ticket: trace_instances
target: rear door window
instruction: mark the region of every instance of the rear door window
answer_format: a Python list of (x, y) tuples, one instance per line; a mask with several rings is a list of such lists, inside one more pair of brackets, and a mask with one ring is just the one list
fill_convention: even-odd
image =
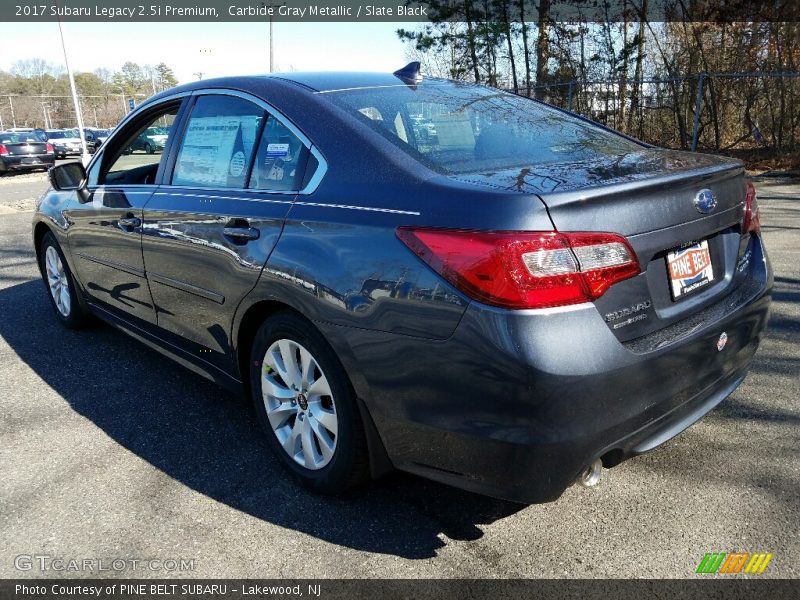
[(249, 188), (271, 191), (297, 191), (301, 190), (304, 173), (308, 163), (309, 151), (305, 145), (289, 128), (274, 117), (270, 116), (264, 128), (258, 147), (251, 177), (249, 183)]
[(253, 103), (238, 97), (219, 95), (200, 96), (192, 109), (178, 152), (171, 184), (181, 186), (244, 189), (255, 149), (257, 137), (266, 118), (265, 111)]

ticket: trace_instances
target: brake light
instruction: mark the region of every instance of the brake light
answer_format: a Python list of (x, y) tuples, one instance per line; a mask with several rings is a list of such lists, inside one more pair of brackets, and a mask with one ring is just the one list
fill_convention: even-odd
[(47, 143), (46, 146), (46, 152), (49, 153), (54, 153), (54, 148), (52, 144), (51, 143)]
[(2, 144), (0, 144), (0, 156), (5, 156), (9, 155), (9, 152), (6, 146)]
[(513, 232), (477, 231), (402, 227), (397, 230), (397, 237), (434, 270), (469, 297), (490, 305), (515, 309), (563, 306), (591, 301), (603, 295), (613, 283), (638, 275), (640, 271), (637, 257), (625, 238), (613, 233), (571, 232)]
[(760, 234), (760, 218), (758, 202), (754, 185), (749, 180), (746, 184), (746, 190), (744, 208), (744, 215), (742, 228), (743, 234), (750, 233)]

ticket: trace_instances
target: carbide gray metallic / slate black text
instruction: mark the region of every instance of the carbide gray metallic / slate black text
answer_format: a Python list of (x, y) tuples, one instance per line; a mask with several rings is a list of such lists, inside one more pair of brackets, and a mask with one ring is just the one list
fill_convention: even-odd
[(757, 200), (738, 160), (653, 148), (548, 105), (480, 86), (421, 77), (414, 63), (394, 74), (320, 73), (224, 78), (185, 85), (150, 98), (120, 124), (87, 166), (65, 164), (50, 171), (55, 188), (45, 195), (34, 218), (33, 234), (45, 287), (59, 320), (76, 327), (91, 312), (210, 379), (250, 395), (276, 458), (313, 490), (334, 493), (394, 467), (483, 494), (524, 502), (552, 501), (598, 459), (608, 468), (653, 448), (681, 432), (726, 398), (743, 380), (765, 329), (773, 279), (761, 237)]

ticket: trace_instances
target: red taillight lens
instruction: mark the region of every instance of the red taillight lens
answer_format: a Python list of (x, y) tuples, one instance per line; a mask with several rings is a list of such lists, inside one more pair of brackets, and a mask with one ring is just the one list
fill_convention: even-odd
[(640, 272), (638, 261), (633, 250), (624, 238), (613, 233), (541, 232), (492, 232), (402, 227), (397, 230), (398, 237), (417, 255), (448, 281), (471, 298), (490, 305), (516, 309), (554, 307), (591, 301), (599, 297), (613, 284), (636, 275)]
[(760, 233), (760, 219), (759, 208), (756, 193), (754, 186), (751, 182), (746, 182), (746, 190), (744, 208), (744, 215), (742, 227), (743, 233)]
[(52, 153), (54, 152), (54, 148), (52, 144), (48, 143), (46, 145), (46, 152), (48, 153)]
[(6, 146), (2, 144), (0, 144), (0, 155), (5, 156), (9, 155), (9, 152)]

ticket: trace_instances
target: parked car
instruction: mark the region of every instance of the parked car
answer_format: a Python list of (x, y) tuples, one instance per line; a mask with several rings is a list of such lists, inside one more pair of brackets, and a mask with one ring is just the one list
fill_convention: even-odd
[(138, 150), (143, 151), (148, 154), (153, 154), (157, 152), (163, 152), (167, 138), (166, 129), (159, 127), (150, 127), (138, 135), (131, 143), (127, 151), (130, 153)]
[(106, 129), (102, 129), (93, 128), (87, 130), (92, 134), (95, 147), (95, 150), (106, 141), (110, 134), (110, 130)]
[[(773, 280), (761, 235), (757, 199), (739, 160), (655, 148), (542, 103), (474, 84), (421, 78), (414, 64), (393, 74), (330, 73), (237, 77), (198, 81), (156, 95), (127, 116), (86, 167), (74, 162), (51, 169), (52, 184), (33, 220), (33, 238), (46, 291), (60, 322), (75, 328), (93, 313), (215, 382), (250, 395), (275, 456), (313, 491), (335, 493), (395, 468), (477, 492), (524, 503), (555, 500), (572, 482), (595, 483), (603, 468), (648, 451), (677, 435), (723, 401), (743, 381), (766, 326)], [(153, 125), (168, 127), (162, 155), (127, 155), (127, 148)], [(419, 144), (409, 115), (423, 113), (435, 124), (436, 137)]]
[(41, 140), (35, 132), (15, 131), (17, 132), (0, 132), (0, 173), (5, 173), (11, 171), (41, 169), (45, 170), (54, 165), (55, 161), (54, 147), (49, 143)]
[[(84, 136), (88, 154), (93, 154), (99, 147), (102, 143), (103, 139), (107, 138), (107, 134), (102, 130), (91, 128), (83, 128)], [(102, 138), (100, 137), (101, 133), (105, 136)]]
[(82, 151), (81, 142), (77, 129), (51, 129), (46, 131), (47, 141), (53, 145), (55, 152), (57, 158), (64, 158), (71, 155), (81, 155)]

